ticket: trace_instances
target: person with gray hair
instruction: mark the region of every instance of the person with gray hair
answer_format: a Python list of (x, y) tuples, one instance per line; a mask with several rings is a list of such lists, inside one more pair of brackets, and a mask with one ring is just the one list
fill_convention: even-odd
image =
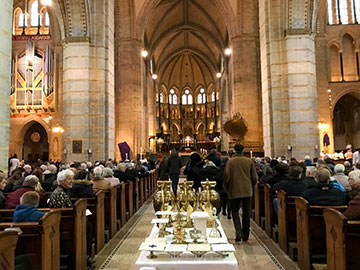
[(114, 177), (114, 173), (112, 169), (108, 167), (106, 167), (103, 172), (104, 176), (104, 180), (109, 181), (111, 185), (111, 187), (112, 187), (116, 186), (120, 184), (120, 182), (118, 178)]
[(111, 188), (111, 184), (109, 181), (105, 180), (104, 181), (103, 172), (103, 168), (100, 166), (94, 168), (93, 173), (92, 181), (93, 185), (93, 189), (95, 193), (96, 194), (102, 191), (103, 191), (107, 190)]
[(337, 206), (345, 204), (345, 200), (346, 194), (339, 189), (334, 187), (334, 184), (330, 182), (331, 175), (329, 170), (323, 168), (319, 168), (317, 172), (315, 177), (318, 182), (317, 184), (313, 185), (306, 189), (302, 195), (302, 197), (306, 199), (311, 205), (332, 206)]
[[(7, 209), (11, 209), (16, 208), (16, 206), (20, 204), (20, 199), (23, 194), (29, 191), (35, 191), (35, 186), (39, 183), (39, 179), (34, 175), (30, 175), (25, 178), (25, 179), (22, 186), (17, 189), (9, 194), (8, 194), (7, 198), (5, 202), (5, 208)], [(46, 194), (42, 192), (36, 192), (39, 194), (40, 198), (40, 202), (39, 206), (42, 208), (47, 207), (46, 199)]]
[(352, 189), (349, 183), (348, 176), (347, 176), (344, 174), (345, 170), (345, 166), (341, 164), (336, 164), (334, 168), (334, 172), (335, 172), (333, 176), (334, 180), (335, 180), (344, 187), (346, 191), (351, 191)]
[(69, 191), (72, 187), (74, 174), (69, 168), (58, 173), (57, 177), (57, 181), (58, 185), (57, 187), (51, 195), (48, 203), (50, 208), (68, 208), (72, 207), (72, 203), (69, 195)]

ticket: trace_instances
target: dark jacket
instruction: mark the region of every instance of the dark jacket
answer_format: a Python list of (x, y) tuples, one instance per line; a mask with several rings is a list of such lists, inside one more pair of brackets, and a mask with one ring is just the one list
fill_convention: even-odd
[(220, 158), (217, 154), (218, 153), (212, 153), (208, 155), (205, 159), (212, 161), (217, 167), (220, 167), (221, 163), (221, 159)]
[(114, 173), (114, 177), (119, 179), (120, 182), (135, 181), (136, 179), (137, 178), (133, 175), (135, 174), (129, 174), (129, 173), (118, 170), (115, 170)]
[(166, 167), (169, 175), (172, 174), (179, 174), (182, 166), (182, 161), (177, 152), (172, 152), (168, 159), (166, 163)]
[(275, 176), (272, 174), (263, 174), (259, 179), (259, 183), (266, 184), (270, 184), (272, 179)]
[(38, 211), (36, 207), (32, 205), (23, 205), (19, 204), (21, 205), (17, 205), (16, 210), (15, 208), (13, 222), (33, 222), (37, 221), (41, 218), (42, 218), (45, 213), (43, 212)]
[(360, 193), (358, 193), (349, 203), (348, 207), (343, 214), (347, 219), (354, 220), (359, 220), (360, 218)]
[(74, 182), (71, 189), (70, 188), (69, 194), (71, 198), (82, 198), (95, 197), (95, 193), (94, 195), (92, 184), (91, 181), (85, 180), (74, 180)]
[(223, 185), (223, 179), (224, 171), (226, 164), (228, 160), (229, 159), (224, 159), (221, 163), (221, 164), (219, 168), (219, 172), (216, 179), (216, 183), (215, 190), (219, 193), (225, 193), (225, 191)]
[(271, 178), (269, 179), (267, 184), (271, 185), (272, 186), (279, 182), (286, 180), (290, 179), (289, 178), (287, 174), (276, 174)]
[(192, 164), (192, 161), (189, 161), (186, 166), (184, 170), (184, 173), (187, 177), (187, 181), (193, 181), (193, 188), (196, 189), (200, 187), (201, 187), (201, 182), (203, 179), (201, 173), (201, 171), (205, 162), (200, 159), (196, 164)]
[[(16, 190), (7, 195), (7, 198), (5, 204), (5, 208), (8, 209), (12, 209), (16, 208), (16, 206), (20, 204), (20, 199), (22, 195), (26, 192), (31, 191), (35, 191), (34, 188), (30, 187), (22, 186), (24, 187), (19, 188)], [(42, 208), (46, 208), (47, 206), (47, 198), (45, 193), (39, 192), (38, 192), (40, 199), (39, 207)]]
[(54, 186), (53, 183), (57, 178), (57, 174), (45, 174), (45, 178), (43, 183), (42, 184), (43, 189), (47, 192), (52, 192), (54, 188), (52, 187)]
[(160, 162), (159, 167), (159, 179), (162, 180), (168, 180), (169, 176), (168, 177), (167, 166), (166, 168), (168, 157), (164, 156)]
[(336, 206), (343, 205), (345, 204), (346, 194), (340, 190), (336, 188), (334, 188), (332, 183), (326, 184), (328, 183), (317, 183), (317, 184), (310, 186), (306, 189), (302, 195), (302, 197), (306, 199), (311, 205), (330, 206)]
[(305, 190), (309, 187), (309, 183), (306, 181), (302, 179), (296, 178), (291, 178), (287, 180), (284, 180), (275, 184), (272, 188), (272, 191), (283, 190), (286, 192), (288, 196), (301, 196)]
[(3, 192), (3, 191), (0, 190), (0, 209), (4, 208), (5, 204), (6, 198)]

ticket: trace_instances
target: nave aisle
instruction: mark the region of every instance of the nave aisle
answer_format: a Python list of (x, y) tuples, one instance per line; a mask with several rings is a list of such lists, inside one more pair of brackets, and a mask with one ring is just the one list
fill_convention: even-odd
[[(154, 217), (154, 212), (151, 199), (138, 211), (138, 212), (129, 223), (129, 227), (125, 226), (116, 236), (108, 246), (98, 255), (97, 262), (97, 269), (104, 270), (136, 270), (135, 263), (140, 253), (138, 249), (141, 244), (151, 231), (152, 227), (151, 221)], [(256, 231), (260, 237), (255, 237), (252, 232), (247, 243), (235, 243), (234, 236), (234, 232), (232, 220), (227, 220), (225, 216), (221, 216), (221, 222), (230, 243), (234, 244), (236, 250), (235, 255), (239, 263), (239, 269), (254, 270), (269, 270), (298, 269), (296, 265), (291, 260), (284, 256), (281, 250), (277, 248), (257, 226), (254, 222), (251, 223), (252, 231)], [(269, 248), (263, 248), (265, 242)], [(280, 258), (278, 261), (275, 257)]]

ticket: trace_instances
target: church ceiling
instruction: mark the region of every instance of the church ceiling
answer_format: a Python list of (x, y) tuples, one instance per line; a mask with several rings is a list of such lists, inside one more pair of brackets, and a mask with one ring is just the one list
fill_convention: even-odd
[(194, 88), (200, 85), (206, 85), (214, 81), (215, 74), (218, 72), (221, 66), (221, 59), (224, 49), (227, 45), (228, 39), (226, 24), (215, 4), (212, 0), (163, 0), (157, 5), (147, 23), (147, 27), (144, 36), (144, 43), (147, 50), (149, 50), (150, 56), (153, 61), (154, 72), (157, 72), (161, 83), (168, 85), (175, 85), (181, 88), (188, 86)]

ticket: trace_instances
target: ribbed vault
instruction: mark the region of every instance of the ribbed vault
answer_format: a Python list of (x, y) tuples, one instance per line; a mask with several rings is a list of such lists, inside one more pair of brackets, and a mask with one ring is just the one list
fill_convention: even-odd
[(175, 85), (181, 89), (188, 86), (194, 89), (199, 85), (207, 85), (211, 82), (215, 82), (215, 74), (221, 70), (223, 51), (228, 43), (228, 34), (225, 21), (220, 13), (214, 1), (204, 0), (166, 0), (160, 2), (153, 11), (147, 23), (147, 27), (144, 34), (144, 40), (145, 48), (149, 51), (152, 64), (152, 72), (158, 74), (159, 84), (171, 85)]

